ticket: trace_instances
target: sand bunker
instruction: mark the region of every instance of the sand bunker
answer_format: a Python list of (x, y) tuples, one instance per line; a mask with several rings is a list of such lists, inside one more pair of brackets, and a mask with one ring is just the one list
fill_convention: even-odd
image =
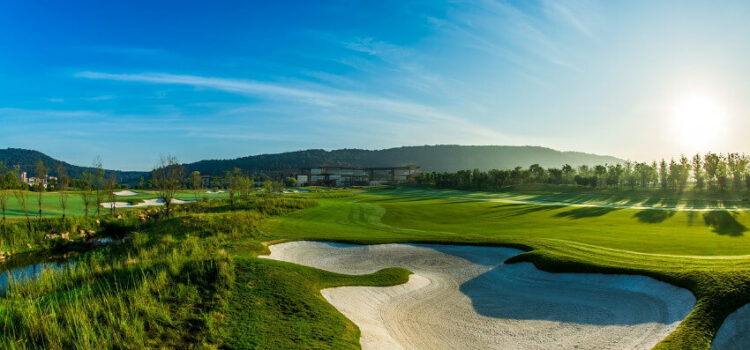
[(589, 349), (646, 349), (652, 347), (672, 331), (694, 306), (696, 300), (689, 291), (642, 276), (591, 274), (551, 274), (539, 270), (529, 263), (503, 265), (504, 260), (521, 252), (514, 249), (485, 247), (394, 244), (366, 246), (313, 242), (291, 242), (271, 246), (269, 258), (302, 264), (340, 273), (357, 274), (370, 273), (386, 267), (401, 266), (414, 272), (407, 283), (392, 287), (342, 287), (322, 290), (323, 297), (361, 328), (361, 342), (363, 349)]
[[(114, 202), (115, 208), (128, 208), (139, 207), (156, 206), (160, 206), (166, 204), (162, 198), (157, 199), (147, 199), (142, 202), (136, 204), (132, 204), (128, 202)], [(184, 201), (177, 199), (173, 199), (171, 204), (183, 204), (187, 203), (196, 202), (193, 200)], [(106, 208), (111, 208), (112, 202), (104, 202), (100, 205)]]
[(115, 195), (120, 196), (133, 196), (140, 195), (144, 195), (147, 193), (139, 193), (127, 190), (122, 190), (124, 191), (114, 192)]
[(750, 304), (747, 304), (728, 316), (718, 331), (712, 344), (712, 349), (717, 350), (726, 350), (733, 349), (742, 350), (750, 348)]
[(224, 193), (227, 191), (221, 190), (217, 191), (211, 190), (204, 192), (207, 194), (217, 194)]

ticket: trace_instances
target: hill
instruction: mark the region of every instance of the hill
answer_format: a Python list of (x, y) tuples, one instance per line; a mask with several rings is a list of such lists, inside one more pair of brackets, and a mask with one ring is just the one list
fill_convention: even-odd
[[(544, 167), (560, 167), (564, 164), (575, 166), (586, 164), (590, 165), (623, 162), (620, 158), (577, 152), (564, 152), (537, 146), (480, 146), (436, 145), (434, 146), (410, 146), (378, 150), (344, 149), (328, 151), (317, 149), (243, 157), (234, 159), (214, 160), (206, 160), (185, 164), (187, 172), (198, 171), (203, 174), (220, 175), (236, 167), (251, 173), (264, 173), (272, 175), (297, 173), (301, 169), (325, 165), (332, 166), (373, 167), (415, 164), (421, 167), (421, 171), (453, 171), (479, 168), (483, 170), (513, 168), (517, 166), (527, 167), (533, 164), (539, 164)], [(36, 163), (40, 160), (48, 167), (50, 175), (56, 176), (55, 167), (61, 162), (38, 151), (12, 148), (0, 149), (0, 161), (10, 166), (18, 166), (32, 176), (35, 172)], [(151, 172), (106, 170), (107, 174), (114, 172), (119, 182), (131, 185), (137, 184), (141, 176), (148, 179)], [(94, 168), (72, 165), (63, 161), (66, 170), (71, 177), (78, 178), (85, 171)]]
[(571, 166), (620, 163), (624, 160), (615, 157), (576, 152), (563, 152), (543, 147), (533, 146), (481, 146), (436, 145), (432, 146), (410, 146), (378, 150), (346, 149), (327, 151), (318, 149), (243, 157), (229, 160), (205, 160), (185, 165), (189, 171), (196, 170), (204, 174), (221, 174), (236, 167), (251, 172), (282, 173), (294, 173), (300, 169), (324, 165), (364, 167), (393, 166), (415, 164), (421, 167), (421, 171), (453, 171), (479, 168), (480, 170), (501, 169), (509, 169), (518, 166), (527, 167), (533, 164), (539, 164), (544, 167), (560, 167), (565, 164), (573, 165)]
[[(57, 160), (39, 151), (14, 148), (9, 148), (5, 149), (0, 149), (0, 160), (8, 166), (13, 167), (18, 166), (22, 172), (26, 172), (31, 176), (35, 176), (37, 162), (41, 160), (48, 169), (48, 174), (52, 176), (57, 176), (56, 166), (62, 162), (68, 175), (74, 178), (80, 178), (81, 174), (86, 170), (93, 171), (93, 168), (73, 165), (63, 161)], [(149, 177), (147, 172), (109, 170), (105, 170), (107, 176), (114, 172), (119, 182), (132, 185), (138, 183), (141, 176)]]

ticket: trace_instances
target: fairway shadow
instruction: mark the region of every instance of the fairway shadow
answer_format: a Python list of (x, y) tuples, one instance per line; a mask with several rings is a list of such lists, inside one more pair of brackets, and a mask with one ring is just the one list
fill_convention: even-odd
[(641, 222), (646, 223), (660, 223), (669, 218), (675, 215), (675, 211), (671, 210), (648, 209), (640, 211), (633, 216)]
[(514, 211), (511, 215), (514, 216), (519, 216), (542, 211), (547, 211), (554, 210), (566, 207), (565, 205), (537, 205), (539, 206), (535, 206), (527, 208), (521, 208)]
[(742, 236), (744, 231), (746, 231), (746, 227), (737, 221), (734, 216), (737, 215), (724, 210), (717, 210), (715, 211), (711, 211), (703, 214), (704, 221), (706, 225), (712, 227), (714, 232), (721, 235), (738, 236)]
[(578, 219), (590, 217), (595, 217), (602, 216), (610, 212), (614, 211), (619, 210), (619, 208), (597, 207), (582, 207), (555, 214), (556, 217), (569, 217), (574, 219)]

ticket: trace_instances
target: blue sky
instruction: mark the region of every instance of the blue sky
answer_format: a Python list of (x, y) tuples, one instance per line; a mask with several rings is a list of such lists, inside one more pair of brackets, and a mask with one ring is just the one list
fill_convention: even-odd
[[(541, 145), (563, 150), (576, 150), (644, 160), (700, 151), (747, 151), (750, 141), (742, 132), (748, 128), (750, 77), (750, 5), (746, 2), (623, 1), (308, 1), (292, 2), (16, 1), (0, 2), (0, 146), (37, 149), (58, 158), (86, 166), (99, 154), (108, 168), (147, 170), (164, 154), (175, 154), (182, 162), (316, 148), (376, 148), (429, 144), (492, 144)], [(692, 127), (674, 127), (682, 122)]]

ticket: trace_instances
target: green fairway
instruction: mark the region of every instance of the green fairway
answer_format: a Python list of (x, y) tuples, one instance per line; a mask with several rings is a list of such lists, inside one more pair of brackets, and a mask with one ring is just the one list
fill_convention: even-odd
[[(43, 215), (48, 216), (61, 216), (60, 192), (47, 192), (42, 194), (43, 198), (42, 203)], [(83, 215), (85, 206), (83, 201), (79, 192), (73, 191), (68, 192), (67, 215)], [(158, 194), (154, 191), (138, 191), (144, 195), (126, 196), (117, 196), (115, 201), (130, 202), (139, 202), (146, 199), (158, 198)], [(8, 197), (8, 210), (7, 215), (10, 217), (21, 217), (25, 214), (11, 191)], [(39, 211), (38, 200), (39, 192), (27, 192), (28, 196), (28, 211), (31, 216), (37, 216)], [(207, 198), (210, 199), (223, 199), (228, 197), (228, 193), (206, 193), (203, 191), (198, 194), (197, 199)], [(183, 200), (195, 200), (196, 196), (194, 192), (183, 191), (177, 194), (176, 198)], [(96, 213), (96, 205), (93, 198), (89, 208), (90, 213)], [(109, 200), (105, 193), (102, 198), (102, 202), (108, 202)], [(108, 208), (102, 208), (102, 210), (108, 210)]]
[[(703, 211), (686, 211), (655, 209), (628, 209), (603, 206), (579, 206), (513, 203), (492, 200), (492, 194), (451, 191), (403, 189), (399, 190), (363, 192), (355, 197), (321, 200), (320, 205), (288, 216), (270, 218), (261, 224), (263, 239), (303, 239), (332, 240), (365, 243), (402, 242), (443, 242), (473, 244), (513, 245), (530, 251), (512, 259), (516, 261), (531, 261), (541, 268), (553, 271), (631, 273), (648, 275), (689, 289), (696, 295), (698, 301), (695, 309), (674, 333), (659, 345), (674, 348), (696, 347), (706, 349), (725, 316), (750, 300), (750, 239), (746, 231), (750, 223), (750, 212), (720, 209)], [(564, 199), (564, 194), (558, 194), (558, 199)]]

